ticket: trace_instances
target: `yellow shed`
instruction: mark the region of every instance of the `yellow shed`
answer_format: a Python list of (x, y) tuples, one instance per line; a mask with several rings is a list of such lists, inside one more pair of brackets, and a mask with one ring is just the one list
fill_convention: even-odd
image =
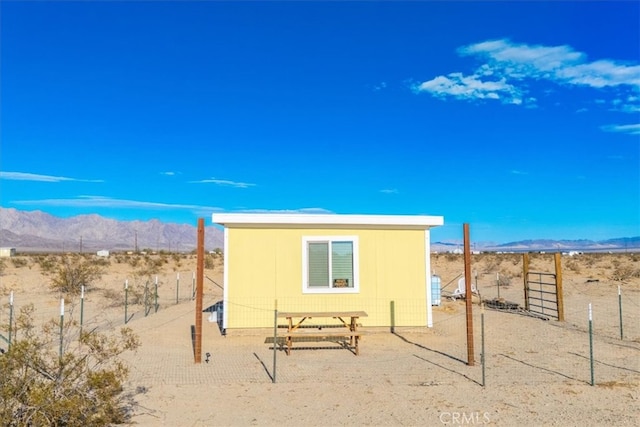
[(273, 327), (275, 307), (280, 311), (365, 311), (369, 316), (360, 320), (363, 325), (375, 327), (398, 326), (432, 326), (431, 296), (430, 229), (443, 224), (443, 216), (393, 215), (279, 214), (225, 214), (212, 215), (213, 222), (224, 226), (224, 289), (222, 327), (228, 332), (237, 329)]

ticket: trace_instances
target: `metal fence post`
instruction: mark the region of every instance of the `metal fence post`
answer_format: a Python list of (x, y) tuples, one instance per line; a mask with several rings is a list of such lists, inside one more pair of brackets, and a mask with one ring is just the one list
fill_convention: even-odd
[(277, 324), (278, 318), (277, 299), (275, 300), (274, 309), (274, 328), (273, 351), (273, 371), (272, 382), (276, 384), (276, 369), (277, 347)]

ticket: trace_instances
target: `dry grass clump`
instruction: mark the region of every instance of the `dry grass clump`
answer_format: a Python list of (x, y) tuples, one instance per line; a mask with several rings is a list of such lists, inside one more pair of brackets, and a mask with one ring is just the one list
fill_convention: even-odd
[(640, 277), (640, 267), (637, 262), (634, 263), (631, 259), (627, 258), (627, 259), (611, 259), (612, 271), (610, 277), (611, 280), (624, 282), (634, 278)]

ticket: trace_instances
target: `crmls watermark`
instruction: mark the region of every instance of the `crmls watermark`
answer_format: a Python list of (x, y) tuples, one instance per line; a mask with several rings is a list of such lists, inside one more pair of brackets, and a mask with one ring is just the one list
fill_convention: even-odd
[(490, 422), (489, 412), (483, 412), (475, 411), (473, 412), (443, 412), (439, 415), (439, 419), (442, 424), (447, 425), (482, 425), (491, 423)]

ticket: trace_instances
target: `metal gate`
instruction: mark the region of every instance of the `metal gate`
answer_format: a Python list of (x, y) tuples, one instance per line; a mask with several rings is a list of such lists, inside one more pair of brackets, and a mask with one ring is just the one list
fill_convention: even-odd
[(526, 280), (527, 286), (527, 292), (528, 300), (525, 307), (531, 312), (544, 316), (548, 316), (553, 317), (559, 320), (557, 299), (555, 275), (551, 273), (529, 272)]
[(560, 260), (560, 254), (555, 254), (555, 273), (537, 272), (533, 272), (529, 271), (529, 259), (528, 254), (523, 254), (525, 309), (533, 313), (546, 317), (552, 317), (560, 321), (564, 321), (563, 299), (562, 292), (562, 278)]

